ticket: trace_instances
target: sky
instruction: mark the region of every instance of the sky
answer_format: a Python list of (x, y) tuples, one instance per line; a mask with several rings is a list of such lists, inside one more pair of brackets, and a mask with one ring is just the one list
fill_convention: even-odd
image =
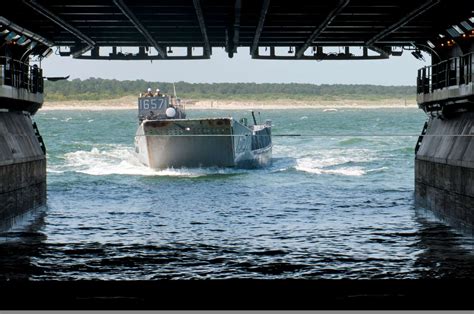
[[(229, 58), (223, 49), (213, 48), (211, 59), (203, 60), (172, 60), (134, 61), (82, 60), (69, 57), (61, 57), (53, 53), (41, 63), (45, 76), (65, 76), (70, 75), (70, 79), (80, 78), (85, 79), (92, 77), (108, 79), (127, 80), (142, 79), (148, 81), (173, 82), (182, 81), (194, 83), (236, 82), (276, 83), (344, 84), (372, 84), (389, 86), (394, 85), (416, 85), (416, 70), (430, 64), (415, 59), (409, 51), (404, 51), (402, 56), (381, 60), (338, 61), (330, 60), (323, 61), (307, 60), (259, 60), (251, 59), (248, 48), (240, 48), (233, 58)], [(425, 60), (429, 61), (429, 57), (425, 55)]]

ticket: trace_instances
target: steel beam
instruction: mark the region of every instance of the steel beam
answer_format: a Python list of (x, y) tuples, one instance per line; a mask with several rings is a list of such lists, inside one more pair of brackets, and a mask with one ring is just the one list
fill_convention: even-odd
[(297, 58), (301, 58), (306, 50), (313, 42), (331, 23), (338, 14), (349, 4), (350, 0), (340, 0), (337, 6), (330, 12), (322, 23), (317, 27), (306, 41), (305, 44), (298, 49), (295, 54)]
[(269, 7), (270, 1), (271, 0), (264, 0), (263, 2), (258, 24), (256, 29), (255, 34), (252, 45), (250, 50), (250, 54), (253, 56), (257, 54), (256, 53), (258, 49), (258, 45), (261, 34), (264, 24), (267, 12)]
[(235, 0), (234, 12), (234, 16), (233, 31), (232, 41), (229, 40), (229, 41), (227, 49), (228, 55), (231, 59), (232, 58), (234, 53), (237, 52), (237, 47), (239, 43), (240, 27), (241, 5), (241, 0)]
[(210, 57), (211, 53), (211, 50), (209, 40), (207, 34), (204, 18), (201, 6), (200, 0), (193, 0), (194, 5), (199, 24), (201, 31), (204, 43), (204, 48), (203, 46), (204, 54), (204, 55)]
[(53, 42), (45, 38), (14, 23), (7, 19), (2, 16), (0, 16), (0, 24), (4, 25), (7, 28), (24, 35), (32, 39), (45, 45), (46, 46), (50, 47), (55, 46)]
[(316, 57), (314, 56), (304, 56), (300, 58), (297, 59), (293, 56), (263, 56), (257, 55), (253, 57), (254, 59), (271, 60), (327, 60), (375, 60), (388, 59), (389, 57), (385, 55), (363, 56), (354, 56), (350, 57), (340, 56), (330, 56), (332, 55)]
[(275, 47), (270, 47), (270, 54), (260, 55), (258, 53), (252, 57), (255, 59), (280, 60), (344, 60), (366, 60), (389, 59), (389, 53), (383, 50), (376, 47), (369, 48), (379, 54), (377, 55), (368, 55), (368, 47), (363, 47), (363, 51), (362, 55), (356, 55), (350, 52), (350, 46), (344, 46), (344, 53), (337, 53), (333, 52), (325, 53), (323, 46), (318, 46), (316, 51), (311, 55), (304, 55), (298, 58), (294, 55), (277, 55), (276, 52)]
[(440, 2), (440, 0), (429, 0), (424, 3), (420, 6), (414, 10), (407, 14), (401, 19), (395, 23), (391, 25), (373, 37), (365, 42), (365, 46), (371, 46), (375, 43), (381, 39), (394, 32), (408, 23), (415, 18), (427, 11), (434, 6)]
[(382, 56), (386, 56), (388, 59), (389, 55), (386, 51), (379, 47), (373, 46), (367, 47), (369, 49), (378, 53)]
[(124, 2), (123, 0), (112, 0), (115, 4), (121, 11), (130, 21), (147, 40), (158, 52), (161, 57), (166, 58), (166, 53), (159, 45), (153, 37), (143, 25), (140, 21)]
[(70, 54), (75, 58), (77, 58), (81, 56), (85, 53), (92, 49), (93, 49), (93, 47), (89, 45), (85, 45), (85, 46), (74, 49), (71, 48), (71, 50)]
[(131, 55), (122, 55), (124, 56), (116, 55), (109, 56), (103, 55), (96, 56), (82, 55), (76, 58), (78, 59), (95, 60), (192, 60), (209, 59), (209, 57), (205, 55), (188, 55), (181, 56), (168, 56), (164, 59), (159, 55), (147, 55), (143, 56)]
[(319, 60), (317, 61), (326, 60), (374, 60), (387, 59), (390, 57), (386, 54), (376, 55), (371, 56), (367, 55), (353, 55), (351, 56), (347, 55), (343, 55), (326, 54), (322, 55), (318, 55), (312, 56), (304, 55), (299, 58), (294, 57), (296, 56), (263, 55), (256, 55), (253, 57), (254, 59), (273, 60)]
[[(53, 22), (59, 26), (72, 34), (82, 41), (86, 42), (88, 46), (85, 48), (80, 50), (80, 53), (83, 53), (93, 48), (97, 44), (93, 40), (84, 34), (76, 28), (59, 17), (38, 3), (34, 0), (23, 0), (23, 2), (37, 12)], [(73, 57), (77, 57), (77, 54), (73, 54)]]

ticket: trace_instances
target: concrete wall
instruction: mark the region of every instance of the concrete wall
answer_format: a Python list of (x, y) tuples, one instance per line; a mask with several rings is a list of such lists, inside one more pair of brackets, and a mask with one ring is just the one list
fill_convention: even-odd
[(16, 216), (29, 210), (46, 204), (46, 159), (32, 126), (32, 122), (30, 117), (20, 112), (8, 112), (4, 111), (0, 113), (0, 230), (7, 228)]
[(461, 112), (447, 119), (431, 118), (429, 124), (426, 135), (423, 139), (420, 148), (417, 153), (415, 163), (415, 188), (417, 204), (433, 211), (457, 224), (470, 228), (474, 227), (474, 112)]

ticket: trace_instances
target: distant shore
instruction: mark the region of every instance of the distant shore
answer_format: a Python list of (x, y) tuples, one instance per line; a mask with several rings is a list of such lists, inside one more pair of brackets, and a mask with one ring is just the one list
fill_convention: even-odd
[[(324, 109), (339, 108), (358, 108), (362, 109), (379, 108), (418, 108), (414, 99), (406, 99), (359, 100), (344, 99), (338, 100), (304, 100), (284, 99), (256, 101), (242, 100), (218, 100), (204, 99), (202, 100), (183, 100), (186, 110), (201, 109), (226, 109), (230, 110), (245, 109), (293, 109), (316, 108)], [(41, 109), (42, 111), (53, 110), (86, 110), (91, 111), (114, 110), (129, 110), (137, 108), (137, 98), (129, 96), (116, 99), (85, 101), (45, 101)]]

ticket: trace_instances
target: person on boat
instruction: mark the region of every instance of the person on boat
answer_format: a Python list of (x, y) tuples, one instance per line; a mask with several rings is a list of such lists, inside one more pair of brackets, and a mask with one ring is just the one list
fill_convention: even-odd
[(160, 96), (160, 97), (164, 95), (161, 93), (160, 89), (157, 88), (155, 93), (154, 96), (157, 97), (155, 96)]
[(153, 97), (152, 89), (150, 88), (148, 88), (146, 94), (145, 92), (145, 97)]

